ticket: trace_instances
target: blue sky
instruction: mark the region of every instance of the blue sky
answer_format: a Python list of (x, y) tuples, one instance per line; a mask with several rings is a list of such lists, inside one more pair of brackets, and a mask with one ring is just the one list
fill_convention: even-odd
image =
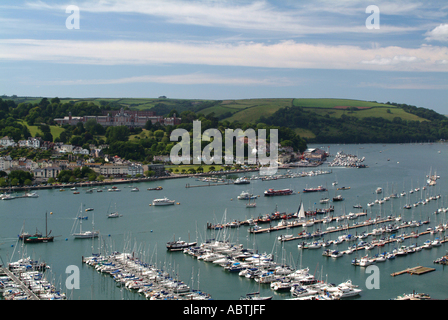
[[(413, 1), (315, 0), (311, 1), (291, 0), (274, 1), (226, 0), (58, 0), (2, 0), (0, 7), (0, 94), (27, 96), (66, 97), (156, 97), (164, 95), (170, 98), (203, 99), (290, 98), (344, 98), (376, 101), (405, 103), (433, 109), (448, 115), (448, 4), (444, 1)], [(374, 4), (379, 10), (379, 29), (366, 28), (366, 21), (374, 12), (366, 13), (366, 8)], [(66, 20), (74, 13), (65, 11), (70, 6), (77, 6), (79, 10), (79, 29), (67, 29)]]

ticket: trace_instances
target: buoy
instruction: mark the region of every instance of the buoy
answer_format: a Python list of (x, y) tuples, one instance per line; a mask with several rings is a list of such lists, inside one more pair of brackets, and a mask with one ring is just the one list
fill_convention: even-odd
[(108, 236), (110, 237), (112, 235), (109, 234)]
[(52, 213), (54, 212), (50, 212), (50, 215), (54, 214)]
[(177, 204), (180, 205), (179, 201)]
[(154, 230), (150, 230), (151, 234), (153, 231)]
[(151, 204), (148, 205), (151, 206)]
[(231, 198), (231, 201), (233, 201), (233, 198)]
[(14, 245), (11, 245), (11, 247), (14, 247)]
[(65, 241), (68, 241), (68, 238), (66, 238)]

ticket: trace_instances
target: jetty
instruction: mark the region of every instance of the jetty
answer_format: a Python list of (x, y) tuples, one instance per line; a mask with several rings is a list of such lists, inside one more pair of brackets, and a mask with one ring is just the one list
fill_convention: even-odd
[(435, 271), (437, 269), (433, 268), (426, 267), (420, 266), (416, 266), (418, 267), (409, 268), (402, 271), (396, 272), (391, 274), (393, 277), (404, 274), (419, 275), (420, 275)]
[(211, 183), (200, 185), (191, 185), (188, 183), (186, 184), (186, 188), (190, 188), (205, 187), (219, 186), (228, 185), (232, 185), (235, 183), (232, 181), (227, 181), (229, 182), (221, 183)]
[[(259, 229), (251, 227), (249, 232), (255, 234), (264, 233), (283, 230), (298, 227), (302, 227), (306, 225), (307, 221), (296, 221), (289, 223), (285, 223), (281, 225), (271, 226), (267, 228), (261, 228)], [(353, 226), (349, 226), (342, 228), (336, 228), (332, 230), (324, 231), (323, 234), (325, 234), (344, 230), (348, 230), (361, 227), (369, 226), (374, 224), (379, 223), (394, 221), (396, 218), (392, 218), (388, 219), (375, 220), (377, 219)], [(336, 221), (337, 218), (331, 217), (330, 218), (326, 218), (314, 220), (314, 224), (319, 224), (325, 221), (329, 222)], [(286, 239), (283, 241), (288, 241), (297, 240), (303, 238), (302, 236), (299, 236)], [(354, 213), (357, 218), (362, 216), (366, 216), (367, 212)]]

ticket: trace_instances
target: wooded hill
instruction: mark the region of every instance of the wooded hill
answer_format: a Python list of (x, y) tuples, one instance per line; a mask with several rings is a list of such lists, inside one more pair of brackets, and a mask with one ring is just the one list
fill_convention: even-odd
[[(255, 99), (233, 100), (195, 100), (158, 98), (150, 99), (134, 99), (130, 98), (116, 99), (99, 98), (85, 99), (55, 98), (59, 101), (49, 100), (45, 110), (34, 109), (41, 104), (42, 98), (2, 97), (14, 101), (15, 107), (11, 108), (12, 115), (33, 124), (37, 120), (51, 125), (53, 118), (66, 116), (69, 110), (73, 116), (94, 115), (106, 109), (116, 109), (122, 107), (137, 110), (151, 109), (159, 115), (176, 114), (183, 119), (181, 126), (188, 128), (191, 121), (202, 117), (212, 119), (214, 124), (223, 128), (232, 127), (244, 129), (248, 127), (261, 128), (276, 126), (289, 128), (309, 143), (398, 143), (435, 141), (448, 138), (448, 118), (432, 110), (393, 102), (381, 103), (374, 101), (368, 101), (341, 99)], [(2, 115), (0, 107), (0, 120)], [(99, 135), (102, 130), (97, 130)], [(55, 106), (52, 102), (58, 102)]]

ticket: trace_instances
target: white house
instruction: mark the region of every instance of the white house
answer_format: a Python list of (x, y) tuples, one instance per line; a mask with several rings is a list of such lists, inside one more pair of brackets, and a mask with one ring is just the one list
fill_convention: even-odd
[(12, 165), (12, 160), (10, 156), (8, 155), (9, 156), (1, 157), (0, 158), (0, 171), (4, 171), (9, 169)]
[(32, 148), (39, 149), (41, 145), (41, 138), (37, 138), (31, 137), (27, 139), (27, 147)]
[(13, 139), (7, 136), (6, 136), (1, 139), (0, 140), (0, 145), (4, 147), (8, 147), (11, 146), (13, 147), (17, 145)]
[(90, 154), (89, 150), (81, 148), (82, 147), (74, 147), (72, 151), (73, 155), (74, 154), (89, 155)]

